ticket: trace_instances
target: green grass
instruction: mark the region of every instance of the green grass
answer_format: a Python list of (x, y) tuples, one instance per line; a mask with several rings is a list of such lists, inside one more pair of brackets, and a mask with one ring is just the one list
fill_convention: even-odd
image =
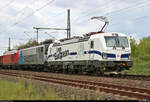
[(150, 75), (150, 61), (134, 61), (134, 65), (133, 66), (130, 70), (126, 70), (126, 74), (130, 74), (143, 75)]
[[(41, 84), (35, 83), (32, 82), (32, 79), (28, 80), (29, 81), (22, 79), (24, 78), (19, 78), (19, 80), (14, 82), (15, 81), (9, 80), (8, 80), (0, 78), (0, 100), (85, 100), (85, 99), (89, 100), (93, 99), (89, 91), (88, 91), (87, 95), (88, 94), (87, 98), (83, 98), (82, 91), (79, 89), (74, 88), (67, 90), (62, 87), (57, 87), (56, 85), (57, 91), (53, 89), (56, 89), (52, 87), (47, 86), (49, 85), (48, 84), (44, 84), (44, 86), (41, 82)], [(98, 91), (95, 97), (96, 100), (100, 100), (101, 99), (100, 95), (100, 91), (99, 93)], [(65, 91), (69, 91), (69, 95), (68, 92)], [(58, 95), (59, 93), (59, 97)]]
[(64, 100), (63, 98), (59, 98), (54, 92), (52, 89), (44, 89), (44, 87), (40, 86), (38, 86), (38, 87), (31, 82), (28, 82), (28, 83), (24, 81), (14, 82), (6, 80), (0, 79), (0, 100)]

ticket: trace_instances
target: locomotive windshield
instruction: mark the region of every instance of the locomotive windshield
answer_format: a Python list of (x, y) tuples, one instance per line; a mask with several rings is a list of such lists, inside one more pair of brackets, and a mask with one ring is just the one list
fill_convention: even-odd
[(127, 37), (111, 36), (105, 36), (105, 40), (107, 48), (108, 47), (121, 47), (126, 48), (124, 47), (129, 47), (128, 41)]

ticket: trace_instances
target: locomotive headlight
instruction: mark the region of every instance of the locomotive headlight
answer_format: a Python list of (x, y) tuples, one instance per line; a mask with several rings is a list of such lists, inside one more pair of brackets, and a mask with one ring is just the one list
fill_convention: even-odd
[(104, 53), (103, 51), (102, 56), (103, 59), (107, 59), (107, 53)]

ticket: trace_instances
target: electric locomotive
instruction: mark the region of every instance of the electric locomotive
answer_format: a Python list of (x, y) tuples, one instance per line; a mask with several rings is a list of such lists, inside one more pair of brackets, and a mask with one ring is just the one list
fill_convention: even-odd
[(131, 50), (129, 38), (124, 34), (115, 32), (111, 32), (113, 33), (93, 33), (84, 35), (84, 37), (73, 37), (72, 39), (64, 40), (59, 41), (61, 42), (56, 42), (50, 45), (48, 49), (47, 62), (48, 62), (49, 70), (54, 71), (68, 72), (75, 73), (84, 73), (84, 72), (88, 73), (92, 73), (100, 75), (102, 75), (106, 73), (113, 74), (123, 74), (124, 70), (128, 70), (133, 64), (131, 60), (130, 59)]

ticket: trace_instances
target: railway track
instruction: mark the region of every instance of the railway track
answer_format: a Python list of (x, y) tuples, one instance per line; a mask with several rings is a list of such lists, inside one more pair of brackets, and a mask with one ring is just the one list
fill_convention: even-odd
[(130, 87), (117, 85), (105, 83), (99, 82), (90, 81), (76, 80), (69, 79), (63, 78), (52, 77), (50, 76), (40, 75), (23, 73), (16, 72), (0, 71), (0, 74), (11, 76), (19, 77), (23, 77), (29, 79), (33, 79), (46, 82), (50, 82), (53, 83), (66, 85), (74, 87), (78, 87), (86, 89), (95, 90), (104, 91), (102, 92), (117, 94), (121, 96), (126, 96), (135, 98), (140, 99), (150, 100), (150, 90), (147, 89), (137, 88)]
[[(110, 78), (123, 79), (136, 80), (149, 81), (150, 81), (150, 76), (146, 75), (127, 75), (129, 74), (121, 75), (112, 75), (114, 76), (110, 75), (112, 76), (108, 75), (104, 75), (102, 76), (90, 75), (90, 74), (87, 76), (96, 77), (103, 77)], [(83, 75), (83, 76), (85, 75), (81, 74), (79, 75)], [(75, 74), (78, 75), (80, 74)], [(61, 74), (63, 74), (62, 72)]]
[[(129, 74), (121, 75), (115, 75), (111, 76), (109, 75), (97, 76), (89, 73), (88, 76), (95, 77), (103, 77), (112, 78), (123, 79), (127, 79), (132, 80), (130, 79), (135, 80), (139, 80), (146, 81), (150, 81), (150, 76), (146, 75), (127, 75)], [(67, 75), (77, 75), (84, 76), (84, 74), (79, 74), (67, 73)], [(63, 74), (66, 75), (64, 73), (56, 73), (59, 74)], [(28, 71), (27, 70), (24, 70), (24, 71)], [(28, 70), (29, 71), (30, 71), (32, 70)], [(44, 72), (46, 71), (41, 71)], [(35, 70), (34, 72), (36, 72)], [(51, 71), (50, 73), (52, 73)], [(4, 70), (5, 70), (5, 69), (4, 68)]]
[(150, 81), (150, 76), (144, 75), (125, 75), (121, 77), (128, 79), (139, 80)]
[(123, 79), (136, 80), (149, 81), (150, 81), (150, 76), (146, 75), (126, 75), (116, 76), (118, 75), (114, 76), (104, 75), (105, 76), (100, 76), (103, 77), (114, 78), (119, 79)]
[[(116, 75), (112, 76), (108, 75), (99, 76), (93, 75), (88, 74), (88, 76), (93, 77), (103, 77), (110, 78), (123, 79), (136, 80), (149, 81), (150, 81), (150, 76), (146, 75), (126, 75), (128, 74), (122, 75)], [(69, 73), (67, 75), (75, 75), (86, 76), (83, 74), (69, 74)], [(65, 75), (64, 73), (56, 73), (59, 74), (64, 74)]]

